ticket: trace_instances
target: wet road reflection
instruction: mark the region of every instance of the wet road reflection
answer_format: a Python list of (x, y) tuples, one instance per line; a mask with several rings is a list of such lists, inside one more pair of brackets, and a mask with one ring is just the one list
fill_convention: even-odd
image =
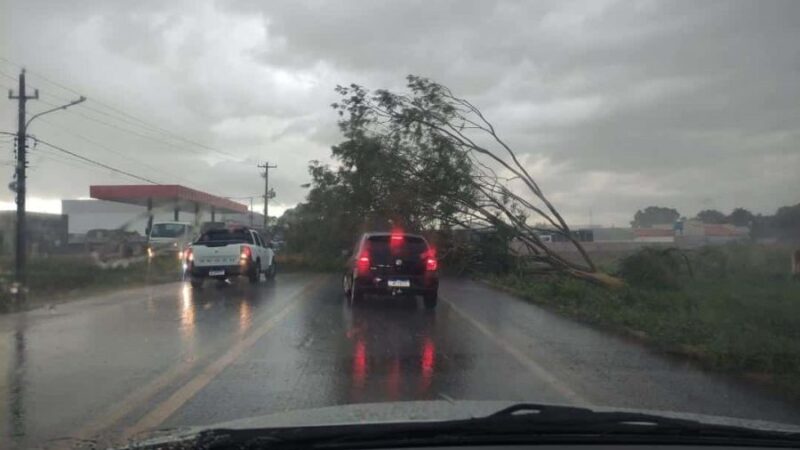
[[(195, 290), (183, 283), (148, 287), (111, 294), (107, 297), (57, 305), (53, 307), (0, 317), (0, 436), (13, 437), (17, 446), (24, 447), (48, 438), (100, 431), (109, 426), (123, 426), (136, 418), (131, 413), (147, 406), (143, 401), (191, 374), (213, 357), (243, 338), (256, 320), (264, 321), (286, 293), (300, 289), (307, 281), (300, 277), (288, 277), (280, 282), (251, 286), (245, 283)], [(5, 438), (0, 438), (0, 448), (5, 448)], [(139, 403), (126, 404), (130, 399)]]
[(0, 437), (11, 436), (20, 448), (50, 438), (68, 436), (112, 437), (142, 422), (158, 427), (204, 425), (266, 414), (341, 404), (417, 400), (500, 400), (566, 403), (561, 385), (603, 401), (600, 405), (645, 407), (722, 414), (735, 408), (739, 416), (800, 417), (797, 409), (763, 393), (703, 373), (688, 366), (674, 364), (635, 346), (474, 284), (445, 284), (445, 299), (434, 312), (425, 310), (418, 300), (399, 298), (371, 299), (353, 308), (346, 305), (335, 277), (285, 273), (274, 282), (252, 286), (246, 283), (195, 290), (181, 283), (115, 293), (96, 300), (74, 303), (0, 318), (0, 394), (2, 401)]
[(419, 309), (415, 299), (375, 299), (353, 307), (345, 307), (345, 335), (350, 343), (352, 358), (351, 385), (347, 402), (379, 401), (393, 401), (410, 397), (422, 399), (435, 397), (435, 393), (430, 391), (435, 374), (436, 346), (437, 333), (435, 312)]

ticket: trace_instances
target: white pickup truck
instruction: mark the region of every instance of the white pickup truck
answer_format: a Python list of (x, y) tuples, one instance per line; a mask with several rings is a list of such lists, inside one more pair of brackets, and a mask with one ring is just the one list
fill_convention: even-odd
[(190, 276), (192, 286), (197, 288), (201, 287), (205, 278), (213, 278), (221, 280), (236, 276), (247, 276), (251, 283), (256, 283), (260, 281), (263, 273), (268, 279), (274, 278), (276, 271), (276, 265), (274, 259), (274, 252), (270, 244), (263, 240), (259, 233), (245, 227), (206, 230), (185, 252), (184, 259), (186, 273)]

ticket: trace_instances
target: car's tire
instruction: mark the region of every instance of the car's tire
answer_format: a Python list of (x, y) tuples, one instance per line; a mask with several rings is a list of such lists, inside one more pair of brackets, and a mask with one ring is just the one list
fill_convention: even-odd
[(348, 275), (346, 272), (343, 276), (342, 281), (342, 285), (345, 298), (347, 298), (349, 303), (349, 298), (351, 294), (351, 283), (349, 282)]
[(430, 310), (435, 309), (438, 303), (438, 292), (434, 292), (432, 293), (428, 293), (423, 296), (423, 301), (425, 308)]
[(277, 269), (277, 264), (273, 259), (272, 263), (268, 268), (265, 275), (267, 279), (272, 280), (276, 277)]
[(364, 295), (362, 290), (353, 282), (350, 289), (350, 294), (348, 297), (348, 302), (350, 306), (356, 306), (363, 301)]
[(256, 263), (248, 273), (248, 279), (251, 284), (254, 284), (259, 282), (261, 277), (261, 268), (260, 261), (257, 261)]
[(196, 277), (192, 276), (190, 279), (190, 283), (193, 288), (198, 289), (202, 288), (204, 280), (202, 277)]

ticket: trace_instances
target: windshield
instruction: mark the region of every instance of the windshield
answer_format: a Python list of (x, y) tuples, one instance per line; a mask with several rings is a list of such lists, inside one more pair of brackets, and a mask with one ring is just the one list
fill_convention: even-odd
[(154, 224), (150, 233), (150, 238), (172, 238), (181, 237), (185, 235), (188, 231), (188, 227), (186, 225), (182, 224), (158, 223), (160, 224)]
[(393, 236), (386, 235), (382, 236), (372, 236), (368, 237), (364, 248), (376, 262), (385, 262), (395, 257), (420, 259), (428, 250), (428, 246), (422, 238), (412, 236), (396, 235)]
[(202, 234), (200, 238), (197, 240), (196, 244), (215, 243), (222, 242), (229, 243), (240, 242), (253, 244), (253, 236), (246, 230), (233, 230), (224, 229), (220, 230), (210, 230)]
[[(477, 417), (520, 402), (800, 425), (800, 0), (503, 0), (284, 1), (218, 0), (104, 1), (0, 0), (0, 447), (123, 446), (148, 437), (223, 424), (310, 425)], [(550, 418), (567, 420), (565, 409), (536, 424), (562, 432)]]

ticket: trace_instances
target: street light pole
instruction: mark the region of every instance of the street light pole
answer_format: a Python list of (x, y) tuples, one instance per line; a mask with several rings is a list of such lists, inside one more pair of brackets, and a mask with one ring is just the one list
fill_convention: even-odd
[(26, 261), (26, 239), (27, 235), (26, 224), (26, 177), (27, 159), (26, 150), (27, 130), (33, 120), (48, 113), (66, 109), (87, 99), (83, 96), (65, 105), (47, 110), (34, 115), (26, 121), (26, 104), (27, 100), (39, 99), (38, 89), (34, 90), (34, 96), (28, 96), (26, 90), (25, 69), (22, 69), (19, 78), (18, 94), (14, 95), (10, 90), (8, 95), (9, 99), (18, 99), (18, 122), (16, 166), (14, 187), (17, 207), (16, 216), (16, 222), (15, 271), (16, 293), (19, 298), (24, 298), (26, 279), (25, 265)]

